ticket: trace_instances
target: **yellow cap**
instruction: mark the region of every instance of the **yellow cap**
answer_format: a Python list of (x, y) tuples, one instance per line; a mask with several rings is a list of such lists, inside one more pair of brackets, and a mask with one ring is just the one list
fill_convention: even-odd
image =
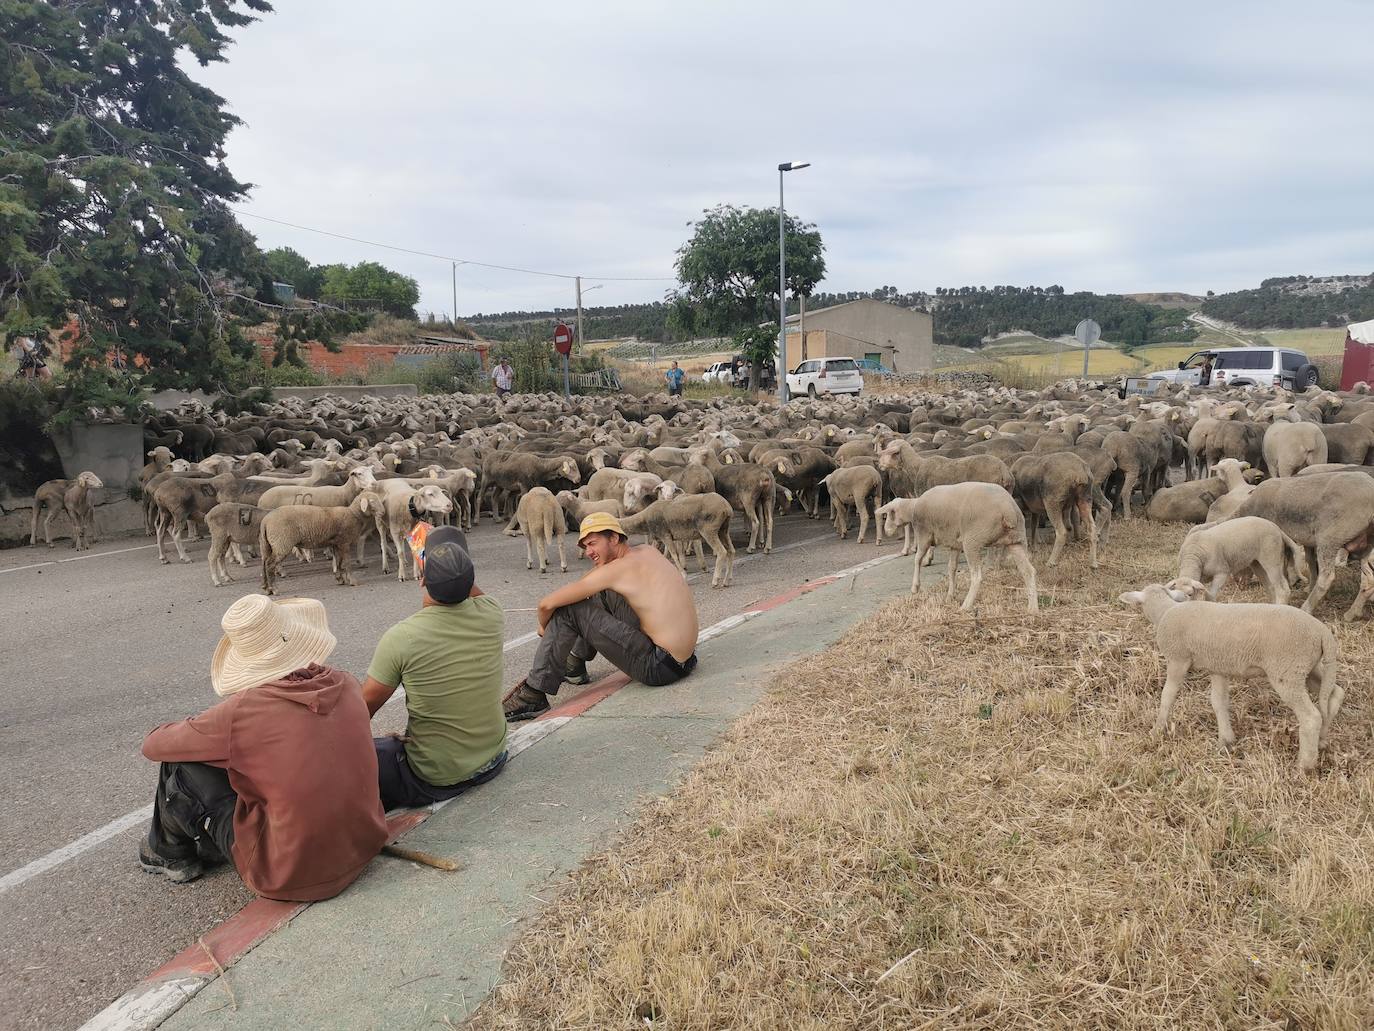
[(623, 536), (628, 536), (623, 529), (618, 519), (609, 513), (595, 512), (586, 516), (582, 521), (579, 528), (579, 538), (578, 542), (580, 547), (585, 537), (593, 533), (604, 531), (612, 531)]

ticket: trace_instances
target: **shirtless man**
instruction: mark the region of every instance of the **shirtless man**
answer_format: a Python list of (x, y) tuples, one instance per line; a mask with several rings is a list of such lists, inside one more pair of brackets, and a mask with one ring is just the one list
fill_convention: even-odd
[(631, 547), (617, 519), (607, 513), (593, 513), (581, 522), (578, 542), (596, 567), (584, 577), (543, 597), (538, 607), (541, 640), (531, 672), (507, 694), (502, 704), (508, 722), (535, 718), (550, 707), (548, 699), (564, 681), (587, 684), (586, 663), (600, 653), (636, 681), (651, 686), (665, 686), (686, 677), (696, 666), (695, 649), (699, 627), (693, 596), (678, 568), (650, 546)]

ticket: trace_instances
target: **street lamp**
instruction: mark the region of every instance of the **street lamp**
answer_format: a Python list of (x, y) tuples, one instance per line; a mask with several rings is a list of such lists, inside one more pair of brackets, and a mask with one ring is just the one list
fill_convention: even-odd
[(784, 406), (789, 400), (786, 379), (786, 305), (785, 252), (784, 173), (809, 167), (810, 162), (784, 162), (778, 165), (779, 181), (779, 271), (780, 319), (779, 339), (776, 358), (777, 371), (776, 373), (779, 404)]

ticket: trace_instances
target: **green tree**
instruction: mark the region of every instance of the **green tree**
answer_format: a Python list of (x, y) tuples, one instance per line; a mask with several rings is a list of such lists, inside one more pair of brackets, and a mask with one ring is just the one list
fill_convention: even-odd
[(280, 247), (267, 251), (264, 255), (273, 280), (291, 284), (295, 289), (298, 296), (313, 299), (319, 299), (324, 279), (324, 270), (322, 266), (315, 266), (305, 257), (289, 247)]
[[(693, 235), (677, 252), (676, 270), (681, 287), (673, 299), (672, 324), (677, 328), (737, 335), (780, 316), (778, 268), (778, 210), (721, 205), (703, 212), (704, 217), (692, 224)], [(821, 237), (815, 227), (788, 215), (785, 224), (787, 290), (794, 295), (809, 296), (826, 271)], [(749, 334), (752, 361), (751, 386), (756, 389), (762, 364), (772, 359), (775, 345), (764, 348), (761, 334)]]
[(387, 313), (403, 318), (415, 319), (414, 308), (419, 299), (418, 283), (413, 279), (388, 269), (376, 262), (362, 262), (355, 266), (333, 265), (323, 267), (323, 282), (320, 299), (333, 303), (348, 302), (372, 303)]
[(253, 348), (235, 329), (225, 310), (232, 293), (255, 294), (268, 270), (251, 237), (238, 226), (226, 206), (247, 190), (225, 167), (224, 137), (240, 121), (226, 111), (224, 99), (194, 81), (177, 61), (186, 52), (203, 66), (224, 59), (229, 29), (244, 26), (272, 7), (266, 0), (142, 0), (138, 3), (111, 3), (104, 0), (0, 0), (0, 332), (8, 340), (19, 334), (39, 334), (77, 319), (77, 345), (69, 365), (100, 365), (111, 348), (145, 356), (153, 385), (217, 386), (243, 373)]

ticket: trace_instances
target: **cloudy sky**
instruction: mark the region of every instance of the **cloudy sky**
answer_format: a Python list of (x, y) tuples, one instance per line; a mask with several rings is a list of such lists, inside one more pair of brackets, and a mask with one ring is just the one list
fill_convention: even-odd
[[(1010, 283), (1118, 291), (1239, 289), (1272, 274), (1374, 272), (1374, 86), (1366, 46), (1374, 36), (1374, 4), (1361, 0), (1112, 3), (1049, 0), (1036, 4), (966, 0), (956, 4), (763, 2), (452, 3), (435, 0), (279, 0), (277, 12), (240, 31), (227, 63), (192, 71), (247, 122), (228, 141), (231, 171), (256, 185), (243, 211), (334, 233), (474, 261), (585, 277), (588, 305), (659, 299), (672, 284), (674, 254), (702, 209), (720, 203), (775, 207), (779, 161), (814, 163), (787, 176), (787, 208), (823, 233), (830, 290)], [(264, 247), (291, 245), (315, 262), (378, 260), (419, 280), (422, 312), (452, 310), (450, 264), (243, 217)], [(571, 281), (470, 266), (457, 269), (461, 314), (572, 305)]]

